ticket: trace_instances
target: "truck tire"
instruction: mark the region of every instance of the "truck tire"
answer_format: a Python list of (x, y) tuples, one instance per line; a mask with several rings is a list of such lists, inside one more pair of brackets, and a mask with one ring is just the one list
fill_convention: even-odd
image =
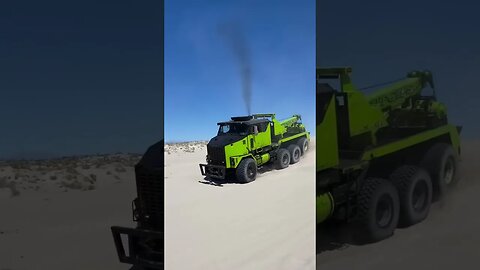
[(288, 146), (288, 150), (290, 155), (290, 164), (294, 164), (298, 162), (300, 160), (301, 154), (301, 150), (299, 146), (295, 144), (292, 144)]
[(309, 147), (309, 143), (307, 139), (307, 138), (302, 137), (304, 138), (300, 138), (297, 143), (301, 150), (301, 155), (303, 155), (307, 152)]
[(399, 194), (400, 206), (399, 227), (407, 227), (418, 223), (424, 220), (428, 216), (431, 204), (433, 191), (432, 188), (432, 183), (428, 172), (423, 169), (416, 166), (404, 165), (395, 170), (390, 177), (390, 179), (397, 189)]
[(290, 154), (288, 150), (284, 148), (280, 148), (277, 153), (277, 158), (275, 162), (276, 168), (279, 169), (283, 169), (288, 167), (290, 163)]
[(248, 183), (253, 181), (256, 179), (257, 171), (257, 165), (255, 161), (251, 158), (244, 158), (239, 164), (236, 170), (236, 177), (239, 182), (244, 183)]
[(398, 193), (394, 185), (389, 180), (378, 178), (367, 178), (358, 195), (358, 212), (357, 214), (355, 240), (363, 244), (368, 243), (377, 242), (393, 235), (398, 223), (399, 215), (399, 200)]
[(420, 166), (426, 169), (430, 175), (432, 181), (433, 193), (433, 201), (437, 201), (443, 197), (451, 187), (455, 185), (457, 181), (456, 177), (457, 169), (457, 157), (451, 145), (444, 143), (439, 143), (432, 146), (427, 152), (421, 161)]

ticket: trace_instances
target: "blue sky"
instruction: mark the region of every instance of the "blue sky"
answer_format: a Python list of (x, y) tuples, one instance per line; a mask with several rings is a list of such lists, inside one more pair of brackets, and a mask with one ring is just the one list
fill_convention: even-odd
[(162, 2), (155, 0), (141, 2), (112, 0), (99, 1), (87, 0), (77, 2), (67, 1), (40, 1), (26, 0), (3, 3), (0, 12), (0, 119), (1, 126), (0, 158), (38, 158), (80, 154), (120, 152), (144, 152), (148, 146), (158, 141), (163, 135), (163, 105), (162, 22)]
[(374, 0), (367, 3), (360, 1), (320, 1), (317, 6), (317, 62), (322, 66), (353, 66), (353, 81), (360, 87), (403, 77), (409, 71), (415, 69), (429, 69), (433, 72), (438, 99), (448, 106), (450, 122), (464, 126), (463, 134), (465, 138), (480, 137), (480, 128), (478, 118), (480, 114), (480, 91), (478, 87), (478, 75), (480, 71), (480, 45), (478, 5), (475, 1), (458, 1), (452, 2), (430, 1), (384, 1)]
[(279, 118), (285, 118), (295, 114), (301, 114), (304, 122), (313, 134), (315, 107), (314, 93), (315, 59), (315, 2), (311, 0), (295, 1), (291, 0), (273, 1), (184, 1), (165, 1), (165, 141), (207, 140), (214, 136), (217, 130), (216, 122), (227, 120), (232, 116), (247, 115), (247, 110), (243, 100), (241, 78), (237, 60), (223, 38), (218, 32), (218, 26), (227, 23), (234, 23), (242, 29), (251, 54), (252, 86), (252, 113), (276, 113)]

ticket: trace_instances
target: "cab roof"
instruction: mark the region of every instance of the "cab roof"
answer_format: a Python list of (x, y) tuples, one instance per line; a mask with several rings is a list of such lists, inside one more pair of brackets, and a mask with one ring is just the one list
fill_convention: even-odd
[(252, 125), (262, 123), (266, 123), (271, 122), (267, 119), (251, 119), (247, 120), (236, 120), (238, 121), (233, 120), (221, 122), (217, 123), (217, 125), (230, 124), (239, 124)]

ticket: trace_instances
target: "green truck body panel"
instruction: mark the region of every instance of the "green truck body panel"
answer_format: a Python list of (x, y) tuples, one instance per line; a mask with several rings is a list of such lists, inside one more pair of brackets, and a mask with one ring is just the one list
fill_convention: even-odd
[(379, 158), (386, 155), (391, 154), (406, 148), (414, 146), (432, 139), (447, 135), (454, 149), (456, 149), (459, 156), (460, 152), (460, 148), (459, 135), (456, 126), (450, 125), (446, 125), (410, 136), (401, 140), (396, 141), (383, 145), (374, 148), (365, 152), (362, 157), (362, 160), (371, 160), (375, 158)]
[(334, 96), (332, 96), (325, 106), (326, 106), (326, 110), (324, 115), (323, 120), (316, 128), (316, 166), (317, 170), (322, 170), (333, 167), (338, 165), (339, 161), (338, 151), (337, 136), (337, 120), (336, 116), (335, 107)]
[[(265, 132), (261, 132), (256, 135), (250, 134), (241, 140), (237, 141), (225, 146), (225, 160), (226, 168), (236, 168), (243, 158), (248, 157), (255, 158), (251, 153), (257, 149), (260, 149), (271, 145), (270, 126), (267, 126), (267, 130)], [(269, 161), (269, 157), (263, 156), (264, 157), (256, 160), (261, 165)]]
[[(317, 223), (323, 222), (334, 212), (335, 198), (330, 192), (329, 187), (331, 172), (339, 177), (336, 183), (342, 183), (353, 177), (357, 177), (367, 170), (371, 162), (400, 152), (407, 149), (415, 149), (422, 145), (438, 142), (446, 143), (452, 146), (458, 156), (460, 155), (460, 132), (461, 128), (448, 123), (446, 106), (436, 100), (432, 73), (428, 71), (414, 71), (407, 74), (406, 78), (397, 81), (368, 95), (362, 92), (354, 86), (351, 80), (352, 69), (348, 67), (317, 68), (317, 102), (316, 151), (317, 195), (316, 199)], [(334, 89), (327, 83), (322, 83), (322, 80), (333, 80), (339, 81), (339, 89)], [(425, 97), (422, 92), (428, 86), (432, 87), (433, 95)]]
[(241, 159), (245, 157), (250, 156), (249, 138), (250, 136), (247, 137), (239, 141), (237, 141), (225, 146), (225, 160), (228, 161), (232, 160), (235, 162), (225, 162), (226, 166), (226, 168), (235, 168), (241, 160)]
[(271, 137), (271, 129), (270, 125), (268, 125), (265, 132), (260, 132), (256, 135), (249, 135), (248, 138), (250, 142), (250, 150), (254, 150), (259, 148), (263, 148), (268, 146), (272, 144)]
[(354, 91), (348, 93), (348, 110), (350, 122), (350, 135), (353, 136), (360, 135), (366, 133), (375, 133), (378, 129), (387, 125), (387, 123), (384, 115), (380, 109), (376, 107), (370, 106), (367, 97), (360, 92)]
[(279, 140), (278, 143), (284, 143), (297, 139), (301, 137), (306, 137), (304, 138), (310, 139), (310, 136), (308, 132), (302, 132), (288, 137), (286, 137), (284, 138)]

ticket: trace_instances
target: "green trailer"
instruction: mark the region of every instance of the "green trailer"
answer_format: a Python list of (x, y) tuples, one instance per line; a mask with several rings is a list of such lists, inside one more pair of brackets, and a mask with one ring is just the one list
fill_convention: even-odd
[(255, 180), (257, 175), (258, 168), (269, 163), (273, 163), (277, 169), (283, 169), (300, 161), (301, 156), (308, 150), (310, 135), (301, 121), (301, 115), (295, 115), (282, 121), (277, 120), (275, 114), (256, 114), (248, 116), (232, 117), (230, 121), (216, 123), (219, 127), (217, 135), (208, 142), (207, 149), (206, 164), (199, 164), (202, 175), (215, 179), (223, 179), (231, 177), (235, 177), (239, 182), (247, 183)]
[(446, 107), (436, 99), (432, 73), (428, 71), (415, 71), (408, 73), (406, 77), (368, 94), (358, 89), (351, 82), (351, 67), (317, 68), (316, 99), (317, 103), (316, 122), (316, 158), (316, 216), (317, 224), (329, 221), (348, 223), (354, 230), (353, 234), (357, 242), (375, 242), (391, 236), (397, 227), (407, 227), (420, 222), (428, 216), (431, 203), (440, 199), (457, 181), (457, 167), (460, 154), (460, 143), (459, 134), (462, 127), (449, 124)]

